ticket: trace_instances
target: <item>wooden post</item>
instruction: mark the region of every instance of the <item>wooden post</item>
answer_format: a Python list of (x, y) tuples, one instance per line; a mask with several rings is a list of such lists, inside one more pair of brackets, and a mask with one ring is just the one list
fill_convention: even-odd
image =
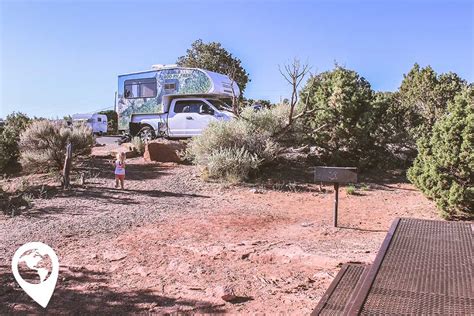
[(334, 227), (337, 227), (338, 213), (338, 197), (339, 183), (334, 183), (335, 196), (334, 205), (334, 217), (333, 221), (334, 223)]
[(69, 143), (66, 147), (66, 156), (63, 171), (63, 188), (67, 190), (70, 186), (70, 173), (72, 158), (72, 145), (73, 144)]

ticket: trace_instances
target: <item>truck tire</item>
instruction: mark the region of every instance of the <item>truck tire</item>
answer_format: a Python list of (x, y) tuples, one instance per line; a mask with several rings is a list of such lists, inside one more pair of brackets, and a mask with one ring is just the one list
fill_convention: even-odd
[(145, 126), (141, 128), (138, 134), (138, 135), (144, 143), (148, 143), (149, 142), (155, 138), (155, 134), (154, 129), (150, 126), (145, 125)]

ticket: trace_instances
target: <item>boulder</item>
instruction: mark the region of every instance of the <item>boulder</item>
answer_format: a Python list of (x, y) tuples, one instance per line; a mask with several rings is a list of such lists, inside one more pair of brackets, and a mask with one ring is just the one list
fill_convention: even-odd
[(160, 139), (149, 142), (145, 147), (145, 151), (144, 156), (145, 161), (170, 162), (174, 162), (178, 163), (182, 161), (181, 160), (179, 152), (185, 149), (186, 147), (185, 143), (178, 141), (174, 141), (163, 139)]

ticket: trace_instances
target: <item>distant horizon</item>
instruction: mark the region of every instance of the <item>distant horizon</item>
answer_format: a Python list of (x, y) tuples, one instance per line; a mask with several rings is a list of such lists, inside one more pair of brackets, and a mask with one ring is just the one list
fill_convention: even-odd
[(295, 57), (310, 64), (313, 72), (318, 73), (332, 69), (335, 62), (357, 72), (369, 82), (375, 91), (397, 91), (404, 77), (416, 62), (422, 67), (430, 66), (438, 73), (454, 72), (471, 84), (474, 80), (474, 3), (467, 1), (362, 1), (357, 3), (342, 0), (333, 2), (323, 1), (263, 1), (259, 2), (239, 1), (220, 2), (212, 1), (149, 2), (145, 1), (113, 3), (109, 1), (92, 2), (72, 1), (65, 3), (50, 1), (0, 1), (0, 117), (4, 118), (13, 111), (49, 118), (60, 118), (77, 113), (87, 113), (113, 108), (118, 74), (149, 70), (153, 64), (175, 64), (178, 57), (183, 56), (194, 40), (201, 39), (206, 42), (216, 41), (240, 60), (252, 79), (244, 94), (246, 98), (270, 100), (275, 103), (289, 95), (289, 87), (278, 71), (278, 66), (290, 61)]

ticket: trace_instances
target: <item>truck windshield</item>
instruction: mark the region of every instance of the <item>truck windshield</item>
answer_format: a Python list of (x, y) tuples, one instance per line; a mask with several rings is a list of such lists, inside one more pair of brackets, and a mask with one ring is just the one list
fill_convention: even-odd
[(223, 102), (219, 100), (211, 99), (206, 100), (208, 101), (215, 107), (219, 110), (223, 110), (230, 111), (233, 109), (230, 106)]

